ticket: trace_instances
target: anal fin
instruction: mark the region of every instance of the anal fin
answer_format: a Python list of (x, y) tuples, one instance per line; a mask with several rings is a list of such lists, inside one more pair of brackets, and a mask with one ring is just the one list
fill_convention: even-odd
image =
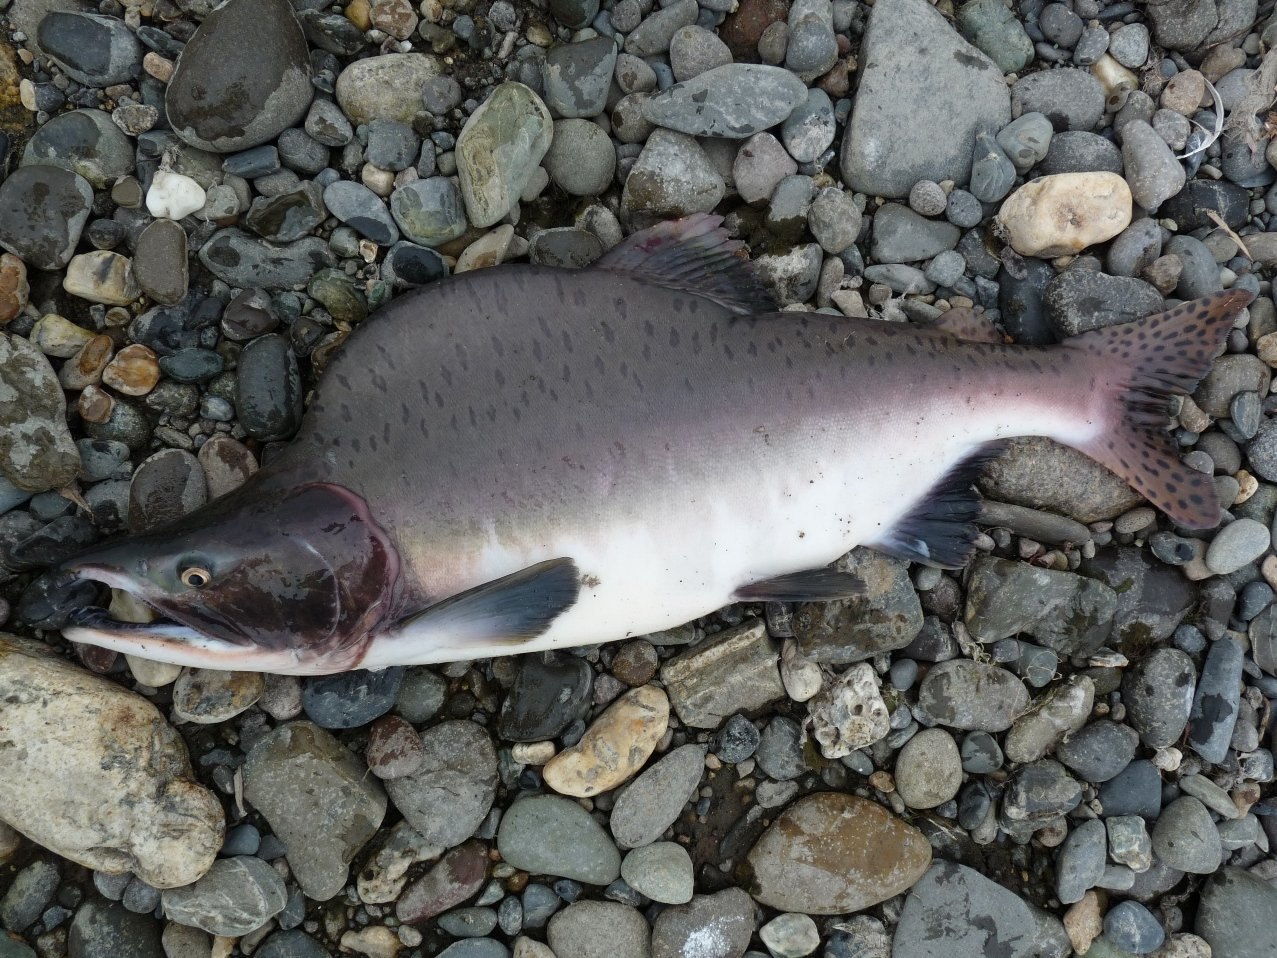
[(991, 442), (982, 446), (951, 468), (902, 520), (898, 521), (881, 539), (865, 544), (877, 550), (904, 560), (942, 568), (961, 568), (971, 556), (978, 530), (975, 524), (981, 513), (981, 499), (974, 486), (985, 466), (1004, 452), (1004, 442)]
[(823, 568), (787, 574), (759, 581), (737, 589), (734, 597), (740, 601), (771, 601), (790, 602), (823, 601), (852, 598), (863, 594), (866, 588), (860, 578), (852, 574), (834, 569)]
[(453, 596), (399, 621), (393, 631), (397, 634), (408, 632), (437, 634), (440, 641), (454, 647), (497, 644), (517, 645), (542, 635), (559, 615), (576, 603), (580, 590), (579, 569), (571, 558), (559, 558), (545, 561)]

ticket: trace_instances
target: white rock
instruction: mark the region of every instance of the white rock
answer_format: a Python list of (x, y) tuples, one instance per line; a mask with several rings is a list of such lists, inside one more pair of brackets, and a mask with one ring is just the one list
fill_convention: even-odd
[(1013, 248), (1022, 255), (1046, 257), (1069, 255), (1113, 238), (1131, 223), (1133, 208), (1132, 193), (1122, 176), (1107, 172), (1086, 172), (1048, 175), (1024, 184), (1004, 201), (997, 218)]
[(514, 761), (526, 765), (541, 766), (550, 761), (556, 755), (556, 747), (553, 741), (543, 741), (530, 743), (518, 743), (513, 745), (511, 754)]
[(784, 644), (780, 661), (780, 674), (789, 698), (796, 702), (806, 702), (815, 696), (820, 690), (823, 684), (823, 675), (819, 665), (801, 655), (796, 641), (790, 638)]
[(153, 217), (177, 220), (203, 209), (206, 199), (205, 192), (198, 182), (190, 177), (167, 170), (161, 169), (154, 174), (151, 186), (146, 195), (146, 207)]
[(759, 930), (759, 936), (775, 958), (801, 958), (812, 953), (820, 946), (820, 936), (814, 920), (806, 914), (787, 912), (779, 915), (764, 925)]
[(39, 644), (0, 635), (0, 738), (8, 747), (0, 748), (0, 813), (9, 824), (35, 842), (86, 867), (112, 874), (130, 871), (155, 888), (171, 888), (195, 882), (209, 870), (223, 841), (225, 813), (216, 797), (194, 781), (184, 741), (148, 701), (122, 687), (53, 656)]
[(878, 677), (869, 663), (858, 663), (846, 671), (809, 703), (809, 717), (814, 735), (825, 758), (838, 759), (878, 741), (890, 733), (890, 714), (882, 698)]

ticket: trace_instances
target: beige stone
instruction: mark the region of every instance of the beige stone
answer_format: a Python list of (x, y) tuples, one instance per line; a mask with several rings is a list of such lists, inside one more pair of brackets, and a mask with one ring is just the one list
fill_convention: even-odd
[(777, 909), (820, 915), (860, 911), (909, 890), (924, 875), (932, 859), (931, 847), (923, 833), (872, 801), (842, 793), (827, 792), (804, 797), (785, 810), (761, 837), (747, 858), (754, 875), (751, 893), (758, 902)]
[(140, 296), (140, 291), (132, 274), (132, 261), (123, 255), (105, 250), (99, 250), (73, 256), (68, 265), (62, 284), (64, 290), (68, 293), (91, 302), (109, 305), (128, 305)]
[(1107, 172), (1086, 172), (1048, 175), (1024, 184), (1005, 200), (998, 214), (998, 220), (1013, 248), (1022, 255), (1044, 257), (1069, 255), (1113, 238), (1131, 223), (1133, 204), (1130, 189), (1120, 175)]
[(559, 793), (576, 797), (588, 797), (613, 789), (637, 774), (651, 755), (668, 727), (670, 708), (666, 693), (655, 686), (647, 685), (632, 690), (619, 698), (595, 720), (576, 745), (562, 751), (546, 764), (543, 771), (545, 783)]
[(1065, 913), (1063, 920), (1065, 929), (1076, 953), (1082, 955), (1087, 952), (1091, 944), (1103, 931), (1102, 915), (1098, 895), (1093, 889), (1085, 893), (1082, 899), (1070, 906)]
[(686, 725), (698, 728), (715, 728), (726, 718), (736, 712), (761, 708), (786, 696), (778, 668), (778, 651), (768, 636), (763, 621), (756, 620), (733, 629), (724, 631), (666, 662), (661, 671), (661, 676), (678, 717)]
[(209, 870), (222, 843), (225, 825), (223, 809), (214, 795), (194, 781), (185, 743), (154, 706), (138, 695), (50, 654), (43, 646), (11, 636), (0, 636), (0, 740), (11, 747), (0, 748), (0, 815), (18, 831), (57, 854), (95, 870), (114, 875), (130, 871), (156, 888), (173, 888), (195, 882)]

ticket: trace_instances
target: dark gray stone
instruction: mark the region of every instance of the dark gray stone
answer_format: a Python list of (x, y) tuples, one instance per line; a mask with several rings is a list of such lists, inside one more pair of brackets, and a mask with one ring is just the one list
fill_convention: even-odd
[(1225, 636), (1212, 644), (1203, 664), (1194, 699), (1188, 727), (1188, 745), (1206, 761), (1218, 764), (1227, 757), (1240, 702), (1244, 656), (1240, 646)]
[(65, 266), (74, 253), (93, 201), (93, 188), (82, 176), (57, 167), (37, 165), (19, 168), (0, 183), (0, 247), (22, 259), (28, 266), (44, 270), (56, 270)]
[(64, 12), (55, 10), (46, 14), (39, 23), (37, 38), (40, 48), (55, 61), (70, 78), (89, 87), (101, 88), (130, 81), (140, 73), (143, 54), (142, 45), (124, 22), (117, 18), (82, 12)]

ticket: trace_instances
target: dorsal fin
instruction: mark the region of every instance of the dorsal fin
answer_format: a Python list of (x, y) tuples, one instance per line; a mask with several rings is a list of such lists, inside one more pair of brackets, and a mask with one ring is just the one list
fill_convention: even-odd
[(943, 568), (961, 568), (971, 556), (978, 530), (975, 524), (981, 513), (981, 499), (974, 486), (985, 466), (1003, 453), (1006, 447), (1003, 441), (985, 443), (951, 468), (902, 520), (898, 522), (879, 540), (865, 544), (874, 549), (905, 560)]
[(657, 285), (702, 296), (736, 313), (743, 315), (775, 311), (776, 305), (755, 274), (747, 258), (742, 253), (745, 243), (730, 238), (721, 227), (722, 217), (708, 214), (695, 214), (676, 221), (664, 222), (631, 235), (597, 261), (592, 268), (634, 275)]

